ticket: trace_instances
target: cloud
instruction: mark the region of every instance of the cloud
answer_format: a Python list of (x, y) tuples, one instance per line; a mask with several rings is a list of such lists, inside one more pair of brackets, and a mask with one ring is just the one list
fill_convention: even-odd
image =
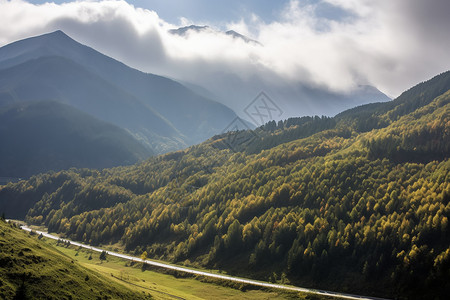
[[(450, 65), (450, 42), (446, 36), (446, 29), (450, 27), (450, 20), (447, 16), (450, 11), (450, 2), (445, 0), (422, 1), (418, 0), (377, 0), (325, 0), (305, 3), (292, 0), (281, 12), (277, 20), (267, 23), (256, 15), (243, 16), (241, 20), (227, 24), (228, 29), (233, 29), (263, 44), (248, 43), (216, 31), (192, 32), (183, 37), (171, 34), (167, 30), (190, 23), (187, 19), (180, 20), (180, 24), (171, 24), (160, 18), (156, 12), (135, 7), (124, 1), (80, 1), (60, 4), (48, 3), (36, 5), (20, 0), (0, 0), (0, 46), (16, 40), (60, 29), (79, 41), (138, 69), (204, 85), (216, 91), (230, 89), (229, 82), (237, 82), (258, 85), (270, 84), (275, 86), (298, 85), (318, 86), (337, 91), (347, 91), (359, 84), (370, 84), (393, 96), (416, 83), (448, 69)], [(320, 6), (325, 4), (345, 12), (344, 17), (334, 19), (320, 16)]]

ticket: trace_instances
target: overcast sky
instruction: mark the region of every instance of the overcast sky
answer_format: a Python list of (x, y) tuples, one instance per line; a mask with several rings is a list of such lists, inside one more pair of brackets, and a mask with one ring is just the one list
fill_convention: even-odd
[[(227, 1), (213, 0), (136, 0), (134, 1), (126, 1), (134, 6), (156, 11), (161, 18), (168, 22), (175, 24), (179, 23), (180, 19), (185, 18), (200, 23), (214, 24), (218, 27), (222, 27), (231, 21), (246, 18), (251, 18), (252, 15), (256, 15), (267, 22), (272, 22), (278, 20), (280, 13), (289, 2), (289, 0), (249, 0), (245, 1), (239, 0), (229, 0)], [(340, 9), (325, 2), (314, 0), (302, 1), (309, 4), (313, 3), (318, 4), (320, 16), (334, 17), (340, 17), (341, 10)], [(31, 0), (27, 2), (38, 4), (49, 2), (45, 0)], [(65, 3), (73, 1), (51, 1), (57, 3)]]
[[(400, 92), (419, 82), (450, 69), (450, 40), (447, 35), (450, 24), (450, 0), (303, 0), (293, 1), (253, 0), (247, 1), (179, 0), (95, 1), (57, 1), (50, 3), (40, 0), (0, 0), (0, 46), (16, 40), (60, 29), (79, 41), (143, 71), (151, 72), (201, 84), (202, 79), (213, 74), (233, 74), (245, 79), (263, 74), (269, 80), (306, 84), (340, 91), (349, 90), (359, 84), (371, 84), (391, 96), (398, 96)], [(217, 30), (232, 29), (259, 41), (261, 45), (244, 42), (214, 31), (191, 34), (185, 37), (168, 34), (169, 29), (192, 24), (208, 25)]]

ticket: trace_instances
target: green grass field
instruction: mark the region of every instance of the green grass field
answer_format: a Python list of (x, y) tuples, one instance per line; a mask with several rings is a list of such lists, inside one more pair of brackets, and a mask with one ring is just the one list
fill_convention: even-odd
[(60, 247), (56, 248), (39, 240), (36, 235), (31, 235), (5, 222), (0, 219), (0, 299), (130, 299), (151, 299), (151, 296), (121, 284), (117, 284), (108, 277), (104, 276), (100, 273), (81, 265), (60, 251)]
[(127, 260), (107, 255), (105, 260), (100, 260), (100, 253), (72, 245), (69, 246), (51, 239), (43, 238), (39, 239), (37, 235), (32, 235), (0, 220), (0, 299), (7, 299), (231, 299), (332, 299), (327, 297), (275, 290), (259, 289), (246, 285), (201, 277), (195, 277), (167, 271), (162, 269), (153, 269), (148, 266), (143, 270), (142, 263), (133, 263)]
[(313, 295), (256, 289), (248, 289), (248, 286), (241, 286), (237, 284), (229, 284), (233, 287), (225, 286), (227, 282), (205, 282), (205, 278), (201, 279), (190, 277), (181, 277), (168, 274), (158, 271), (149, 269), (142, 271), (142, 263), (133, 264), (130, 261), (111, 256), (107, 256), (107, 261), (102, 261), (99, 259), (100, 253), (74, 246), (65, 247), (62, 243), (58, 247), (56, 241), (44, 238), (46, 243), (56, 247), (60, 251), (81, 265), (89, 269), (109, 277), (111, 281), (137, 291), (151, 294), (156, 299), (255, 299), (331, 299)]

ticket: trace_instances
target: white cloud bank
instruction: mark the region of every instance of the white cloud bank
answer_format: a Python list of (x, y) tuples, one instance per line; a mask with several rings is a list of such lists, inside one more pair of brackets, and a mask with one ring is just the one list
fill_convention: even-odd
[(240, 22), (230, 23), (228, 27), (259, 41), (263, 46), (251, 43), (212, 31), (198, 33), (192, 32), (185, 37), (169, 34), (168, 30), (190, 22), (182, 19), (179, 24), (170, 24), (161, 19), (156, 12), (135, 7), (124, 1), (82, 1), (60, 4), (48, 3), (37, 6), (21, 0), (0, 0), (0, 47), (15, 40), (60, 29), (77, 40), (138, 69), (200, 84), (221, 85), (216, 79), (235, 76), (246, 82), (251, 82), (258, 78), (273, 85), (291, 83), (326, 87), (332, 90), (345, 91), (359, 84), (372, 84), (391, 96), (396, 96), (402, 91), (419, 82), (450, 68), (450, 42), (447, 31), (450, 26), (450, 0), (372, 0), (326, 0), (322, 1), (348, 11), (349, 16), (336, 21), (319, 17), (316, 13), (317, 4), (304, 5), (299, 1), (291, 1), (281, 14), (276, 22), (267, 23), (256, 16), (244, 18)]

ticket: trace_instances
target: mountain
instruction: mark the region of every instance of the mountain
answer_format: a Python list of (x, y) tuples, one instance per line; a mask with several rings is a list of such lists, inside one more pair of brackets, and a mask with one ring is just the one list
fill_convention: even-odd
[(444, 299), (450, 291), (450, 231), (448, 225), (450, 214), (450, 72), (446, 72), (405, 92), (392, 102), (362, 106), (333, 117), (296, 118), (277, 123), (273, 121), (252, 131), (237, 131), (219, 135), (188, 149), (154, 157), (138, 165), (101, 171), (71, 170), (33, 176), (29, 180), (7, 185), (0, 189), (0, 208), (8, 217), (25, 219), (76, 240), (94, 244), (121, 243), (126, 250), (138, 255), (145, 250), (153, 258), (224, 270), (233, 274), (278, 282), (288, 282), (309, 287), (400, 299)]
[[(191, 83), (209, 91), (219, 102), (225, 104), (236, 112), (242, 118), (255, 123), (246, 111), (246, 107), (251, 104), (257, 95), (262, 92), (268, 95), (271, 99), (280, 109), (282, 113), (272, 117), (277, 121), (293, 117), (317, 115), (333, 116), (353, 107), (376, 102), (386, 102), (392, 99), (375, 87), (368, 85), (360, 84), (346, 91), (334, 91), (327, 87), (316, 84), (309, 84), (302, 80), (291, 79), (287, 80), (274, 74), (274, 72), (261, 66), (258, 73), (244, 76), (233, 71), (222, 70), (218, 72), (212, 72), (200, 80)], [(214, 33), (227, 35), (247, 43), (246, 47), (265, 47), (259, 41), (251, 39), (233, 30), (223, 32), (217, 31), (207, 26), (190, 25), (185, 27), (169, 30), (171, 34), (186, 36), (189, 32), (202, 33)], [(255, 59), (250, 57), (248, 63)], [(264, 124), (258, 121), (258, 126)], [(267, 117), (266, 122), (271, 120)]]
[(73, 167), (82, 168), (104, 168), (127, 164), (133, 164), (148, 157), (152, 153), (145, 147), (124, 130), (114, 125), (96, 119), (91, 116), (63, 103), (50, 101), (35, 101), (14, 103), (4, 106), (0, 106), (0, 139), (2, 143), (0, 150), (0, 172), (3, 176), (27, 178), (31, 175), (52, 170), (57, 171)]
[(262, 45), (262, 44), (255, 40), (249, 38), (233, 30), (229, 30), (225, 32), (225, 34), (230, 36), (236, 39), (240, 39), (247, 43), (253, 43), (258, 45)]
[(37, 236), (32, 236), (0, 219), (0, 283), (0, 299), (127, 299), (150, 299), (139, 292), (133, 291), (120, 284), (114, 283), (108, 278), (85, 268), (53, 247), (39, 241)]
[[(144, 132), (149, 131), (156, 137), (179, 137), (179, 132), (158, 114), (134, 97), (70, 60), (59, 56), (51, 56), (32, 59), (20, 64), (0, 71), (0, 106), (9, 103), (13, 103), (46, 100), (60, 101), (92, 115), (104, 121), (112, 123), (129, 130), (139, 136), (145, 137)], [(148, 140), (150, 145), (155, 141)]]
[[(23, 101), (16, 97), (16, 90), (34, 90), (27, 95), (27, 100), (38, 100), (47, 97), (49, 93), (57, 94), (50, 98), (73, 105), (94, 116), (117, 125), (128, 130), (136, 137), (157, 153), (161, 153), (182, 148), (202, 141), (222, 131), (236, 116), (232, 109), (197, 94), (177, 82), (164, 77), (140, 72), (75, 41), (61, 31), (51, 33), (15, 42), (0, 48), (0, 67), (3, 71), (4, 77), (0, 82), (0, 88), (2, 95), (0, 102), (14, 101)], [(31, 73), (50, 86), (49, 91), (43, 89), (38, 92), (39, 84), (31, 88), (33, 78), (29, 80), (19, 76), (15, 77), (13, 88), (8, 85), (13, 81), (6, 72)], [(103, 107), (109, 100), (113, 103), (113, 107)], [(58, 85), (51, 83), (58, 76)], [(85, 103), (81, 103), (79, 98), (83, 98)], [(27, 85), (22, 89), (21, 84)]]
[[(270, 97), (271, 101), (279, 107), (282, 113), (275, 115), (273, 119), (277, 121), (296, 117), (318, 115), (333, 116), (353, 107), (376, 102), (390, 102), (392, 99), (374, 87), (369, 85), (359, 85), (346, 92), (340, 92), (331, 90), (327, 87), (310, 85), (297, 81), (289, 81), (279, 78), (274, 78), (271, 70), (261, 70), (261, 72), (250, 77), (242, 78), (234, 74), (223, 72), (212, 74), (197, 84), (207, 89), (216, 96), (217, 101), (225, 103), (236, 112), (240, 117), (251, 121), (246, 111), (246, 107), (253, 104), (253, 102), (258, 95), (263, 92)], [(258, 126), (264, 124), (258, 121)], [(265, 122), (269, 121), (268, 117)]]
[(173, 29), (169, 30), (169, 33), (178, 35), (182, 36), (186, 35), (189, 31), (199, 32), (206, 31), (215, 31), (208, 26), (190, 25), (189, 26), (179, 27), (181, 28)]
[(205, 32), (222, 33), (226, 35), (230, 36), (233, 38), (241, 40), (247, 43), (253, 43), (258, 45), (262, 45), (257, 41), (249, 38), (233, 30), (229, 30), (225, 32), (216, 31), (208, 26), (189, 25), (191, 26), (187, 26), (169, 30), (169, 33), (181, 36), (184, 36), (190, 32)]
[(450, 84), (450, 72), (447, 71), (425, 82), (419, 84), (404, 92), (397, 98), (392, 101), (384, 103), (375, 103), (359, 106), (340, 113), (336, 117), (337, 119), (352, 118), (362, 119), (368, 117), (379, 118), (390, 111), (389, 117), (395, 120), (404, 115), (410, 113), (419, 107), (424, 106), (428, 104), (437, 97), (443, 94), (447, 91)]

